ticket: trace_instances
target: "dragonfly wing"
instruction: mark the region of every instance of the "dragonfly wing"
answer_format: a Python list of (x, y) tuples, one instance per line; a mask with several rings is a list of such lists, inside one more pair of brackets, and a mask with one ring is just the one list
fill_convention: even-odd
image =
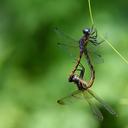
[(78, 59), (77, 58), (80, 53), (79, 48), (79, 46), (75, 46), (67, 45), (66, 44), (61, 42), (62, 43), (58, 43), (58, 47), (64, 51), (64, 53), (65, 53), (69, 56), (74, 59)]
[(106, 110), (113, 115), (117, 116), (117, 113), (113, 110), (111, 106), (107, 104), (104, 100), (97, 96), (92, 90), (88, 89), (89, 94), (93, 96)]
[(97, 119), (102, 121), (103, 120), (103, 116), (101, 112), (97, 106), (96, 107), (95, 102), (94, 104), (90, 98), (90, 95), (88, 99), (87, 92), (87, 91), (83, 93), (85, 99), (88, 103), (94, 115)]
[(72, 37), (65, 33), (61, 30), (57, 28), (54, 29), (55, 32), (63, 43), (63, 40), (67, 45), (71, 45), (76, 46), (78, 45), (78, 41), (72, 38)]
[(93, 64), (99, 64), (104, 63), (104, 59), (102, 58), (101, 53), (99, 53), (95, 51), (95, 52), (90, 51), (88, 52), (91, 60)]
[(63, 31), (57, 28), (53, 31), (55, 31), (59, 38), (58, 42), (58, 46), (64, 50), (66, 51), (64, 52), (66, 52), (72, 57), (77, 57), (79, 54), (79, 41), (76, 40), (71, 37), (63, 32)]
[(101, 50), (102, 52), (102, 47), (100, 45), (96, 46), (89, 42), (87, 46), (88, 53), (93, 64), (99, 64), (104, 62), (104, 60), (101, 55), (102, 54)]
[(82, 95), (80, 94), (82, 94), (80, 90), (77, 90), (73, 92), (69, 95), (58, 100), (57, 99), (57, 103), (59, 103), (61, 105), (65, 105), (70, 103), (74, 100), (72, 99), (78, 99), (82, 98)]

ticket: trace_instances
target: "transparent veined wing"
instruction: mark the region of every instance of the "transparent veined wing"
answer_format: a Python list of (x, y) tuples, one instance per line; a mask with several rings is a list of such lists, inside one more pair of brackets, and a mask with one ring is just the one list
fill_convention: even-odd
[[(67, 34), (63, 32), (63, 31), (58, 28), (55, 28), (54, 30), (60, 39), (60, 41), (66, 44), (66, 45), (73, 46), (79, 46), (79, 42), (80, 41), (76, 40)], [(58, 43), (59, 43), (59, 42), (58, 41)]]
[(57, 103), (59, 103), (61, 105), (66, 105), (71, 103), (75, 100), (77, 99), (80, 100), (86, 100), (88, 103), (93, 113), (98, 120), (103, 120), (103, 115), (102, 114), (96, 105), (91, 101), (92, 97), (91, 95), (87, 95), (88, 91), (84, 90), (86, 91), (77, 90), (75, 91), (69, 95), (58, 100)]
[(65, 53), (67, 52), (71, 57), (76, 58), (79, 54), (79, 41), (74, 39), (67, 34), (65, 33), (61, 30), (57, 28), (55, 29), (54, 30), (58, 37), (58, 41), (57, 45), (62, 49), (66, 52)]
[[(62, 49), (66, 51), (64, 52), (68, 52), (66, 53), (68, 54), (73, 58), (75, 59), (79, 56), (80, 52), (79, 45), (79, 41), (74, 39), (65, 33), (61, 30), (57, 28), (56, 27), (55, 31), (59, 38), (58, 42), (58, 46)], [(100, 41), (100, 43), (96, 43), (99, 45), (95, 45), (89, 41), (87, 47), (88, 52), (90, 56), (92, 63), (95, 64), (103, 63), (104, 61), (104, 60), (101, 55), (101, 49), (102, 49), (101, 45), (103, 41)]]
[(103, 45), (102, 44), (96, 45), (95, 45), (90, 42), (88, 42), (87, 49), (88, 53), (92, 63), (95, 64), (99, 64), (104, 62), (104, 60), (102, 56), (101, 57), (102, 53)]
[(92, 90), (89, 89), (87, 90), (89, 94), (93, 96), (104, 108), (111, 114), (117, 116), (117, 114), (110, 105), (109, 105), (102, 99), (95, 94)]
[(65, 105), (73, 102), (74, 99), (81, 99), (82, 97), (82, 91), (78, 90), (77, 90), (73, 92), (69, 95), (62, 98), (58, 100), (57, 99), (57, 103), (59, 103), (61, 105)]
[(91, 109), (93, 114), (97, 119), (102, 121), (103, 120), (103, 116), (101, 112), (98, 107), (97, 107), (95, 103), (92, 103), (94, 102), (90, 99), (93, 97), (90, 97), (90, 94), (89, 96), (87, 91), (85, 91), (84, 90), (83, 95), (85, 99), (88, 103)]

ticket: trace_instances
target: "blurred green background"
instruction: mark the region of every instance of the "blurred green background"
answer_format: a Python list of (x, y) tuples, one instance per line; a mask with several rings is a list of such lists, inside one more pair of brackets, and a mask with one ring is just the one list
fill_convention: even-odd
[[(128, 122), (127, 124), (128, 114), (128, 66), (105, 42), (102, 50), (104, 61), (104, 63), (95, 66), (96, 72), (96, 79), (92, 89), (101, 97), (113, 107), (118, 114), (118, 117), (113, 117), (101, 107), (99, 105), (104, 116), (104, 121), (100, 122), (94, 118), (87, 103), (85, 102), (78, 102), (65, 106), (61, 106), (56, 103), (57, 99), (65, 96), (77, 88), (68, 83), (67, 78), (74, 65), (74, 60), (57, 47), (58, 40), (57, 36), (53, 30), (56, 27), (58, 27), (76, 39), (79, 39), (82, 35), (83, 28), (92, 26), (89, 15), (87, 0), (19, 0), (1, 0), (0, 3), (0, 128), (78, 128), (128, 128)], [(96, 0), (92, 2), (92, 10), (95, 22), (98, 32), (104, 35), (106, 39), (110, 40), (115, 48), (119, 50), (122, 55), (128, 59), (128, 1), (115, 0), (111, 1)]]

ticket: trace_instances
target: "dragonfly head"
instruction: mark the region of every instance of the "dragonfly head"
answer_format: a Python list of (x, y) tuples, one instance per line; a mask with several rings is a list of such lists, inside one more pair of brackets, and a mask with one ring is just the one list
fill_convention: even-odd
[(90, 33), (90, 29), (88, 28), (86, 28), (83, 30), (83, 34), (89, 35)]

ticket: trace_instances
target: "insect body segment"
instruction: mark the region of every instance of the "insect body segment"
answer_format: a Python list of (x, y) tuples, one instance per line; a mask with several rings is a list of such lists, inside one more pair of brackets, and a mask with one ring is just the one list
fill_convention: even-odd
[[(98, 42), (97, 39), (97, 33), (96, 28), (95, 30), (92, 25), (92, 28), (87, 28), (83, 30), (83, 34), (84, 34), (82, 38), (76, 43), (79, 43), (79, 56), (75, 65), (70, 75), (69, 76), (68, 81), (71, 83), (73, 83), (77, 86), (77, 90), (73, 92), (69, 95), (58, 100), (57, 102), (62, 105), (66, 104), (66, 101), (71, 98), (76, 98), (80, 93), (80, 97), (81, 97), (81, 95), (84, 100), (85, 98), (89, 105), (92, 110), (93, 114), (100, 120), (103, 120), (103, 116), (102, 114), (96, 105), (88, 98), (87, 97), (86, 95), (88, 95), (90, 96), (99, 102), (107, 111), (113, 115), (117, 115), (115, 111), (106, 103), (99, 97), (94, 93), (93, 92), (90, 88), (93, 84), (95, 79), (95, 71), (91, 60), (90, 57), (88, 49), (88, 46), (90, 43), (94, 45), (92, 46), (96, 46), (103, 42)], [(90, 69), (90, 77), (89, 81), (84, 80), (85, 71), (85, 67), (81, 64), (81, 59), (83, 55), (84, 54), (88, 65)], [(68, 36), (65, 36), (69, 38), (68, 39), (72, 40), (73, 39)], [(76, 71), (80, 71), (79, 75), (78, 73), (77, 75)], [(62, 31), (61, 34), (63, 34)]]
[[(89, 68), (91, 69), (94, 69), (91, 63), (90, 59), (88, 55), (87, 49), (87, 45), (89, 42), (89, 41), (93, 43), (95, 45), (97, 42), (97, 38), (96, 40), (97, 36), (97, 31), (93, 30), (93, 26), (91, 29), (87, 28), (83, 30), (83, 35), (84, 33), (83, 37), (79, 40), (79, 47), (80, 51), (79, 56), (77, 60), (76, 64), (69, 77), (69, 79), (70, 79), (77, 69), (79, 64), (80, 64), (81, 59), (84, 53), (88, 62), (88, 65), (93, 68)], [(91, 75), (95, 75), (93, 74), (91, 73)]]
[(83, 100), (84, 98), (88, 103), (93, 113), (96, 117), (97, 119), (102, 120), (103, 120), (103, 116), (101, 112), (97, 106), (91, 101), (92, 100), (85, 95), (90, 95), (88, 96), (93, 98), (100, 103), (102, 107), (103, 107), (111, 114), (115, 116), (117, 116), (117, 113), (105, 102), (104, 101), (104, 100), (97, 96), (93, 91), (89, 89), (90, 87), (83, 79), (85, 71), (85, 69), (83, 65), (82, 64), (78, 65), (82, 68), (80, 70), (79, 68), (80, 74), (81, 75), (74, 74), (70, 80), (70, 82), (74, 82), (76, 85), (78, 90), (77, 90), (70, 95), (60, 99), (57, 101), (59, 104), (64, 105), (66, 101), (67, 100), (71, 98), (71, 97), (74, 98), (72, 97), (76, 98), (78, 94), (84, 94), (79, 96), (83, 96)]
[(84, 50), (86, 57), (86, 59), (90, 69), (91, 75), (90, 79), (88, 83), (88, 88), (92, 86), (94, 82), (95, 76), (95, 71), (90, 59), (87, 49), (85, 49), (85, 52)]
[(86, 32), (83, 31), (84, 36), (79, 40), (79, 47), (80, 51), (78, 59), (74, 68), (71, 74), (70, 73), (71, 77), (75, 72), (78, 67), (79, 64), (81, 60), (83, 54), (86, 46), (89, 40), (89, 34), (90, 33)]

